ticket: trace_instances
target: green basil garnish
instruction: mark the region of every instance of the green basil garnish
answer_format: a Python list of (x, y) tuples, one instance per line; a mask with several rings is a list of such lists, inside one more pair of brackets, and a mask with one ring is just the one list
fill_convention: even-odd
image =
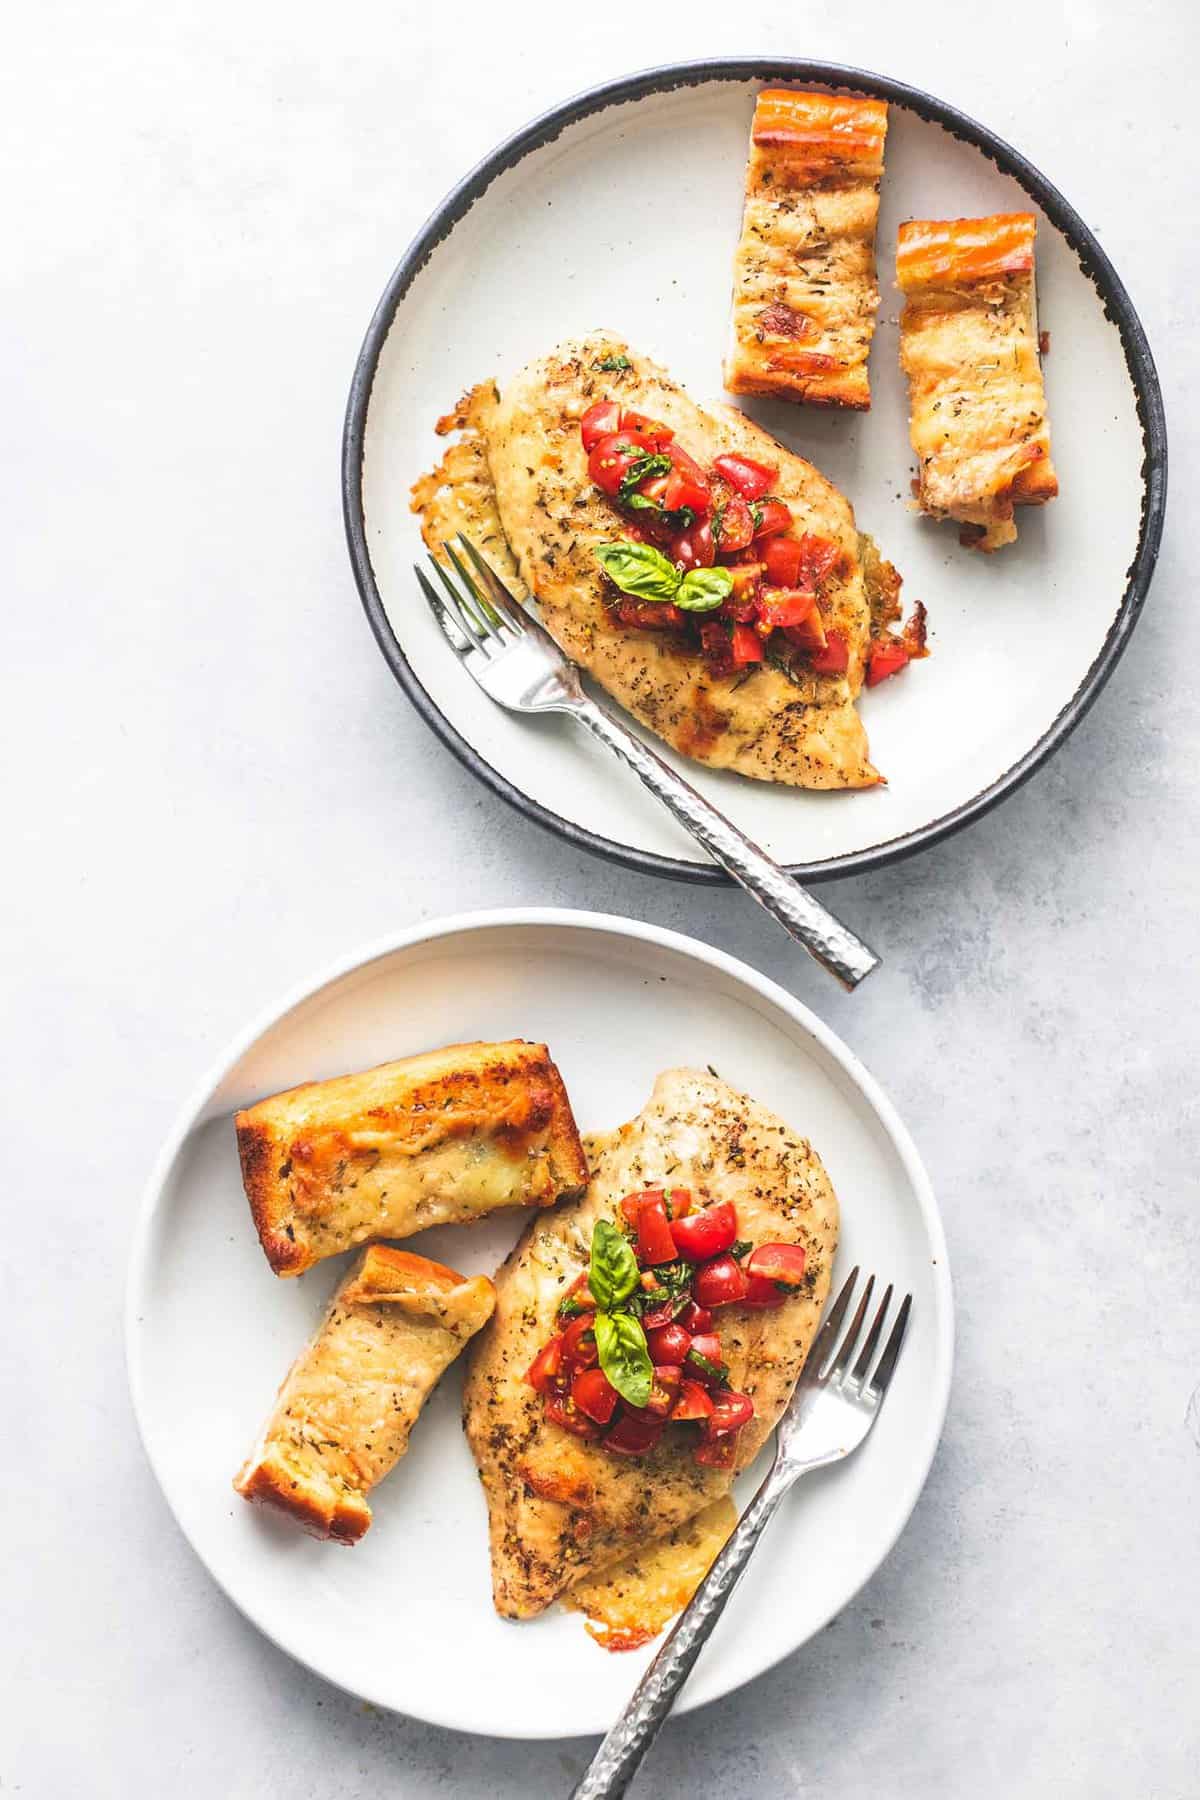
[(621, 591), (641, 599), (664, 602), (673, 600), (681, 584), (680, 570), (653, 546), (629, 540), (619, 540), (614, 543), (597, 547), (594, 554), (608, 576)]
[(593, 367), (603, 371), (611, 372), (627, 370), (632, 367), (630, 359), (623, 354), (611, 354), (593, 363)]
[(668, 474), (672, 466), (670, 458), (661, 453), (649, 452), (638, 456), (629, 464), (620, 482), (619, 495), (621, 500), (628, 501), (643, 480)]
[(601, 1369), (621, 1397), (631, 1406), (642, 1407), (649, 1401), (653, 1380), (653, 1372), (644, 1331), (640, 1321), (628, 1313), (597, 1312), (595, 1330)]
[(748, 1254), (753, 1248), (753, 1241), (738, 1239), (731, 1247), (730, 1253), (735, 1260), (740, 1260)]
[(724, 1385), (728, 1383), (728, 1366), (723, 1363), (715, 1363), (691, 1347), (686, 1353), (685, 1361), (691, 1363), (703, 1372)]
[(733, 592), (733, 578), (730, 570), (720, 567), (691, 569), (683, 578), (672, 598), (674, 602), (681, 610), (698, 613), (716, 610)]
[(609, 1220), (600, 1219), (593, 1229), (588, 1285), (598, 1309), (607, 1312), (629, 1298), (639, 1286), (638, 1266), (632, 1249), (619, 1230)]

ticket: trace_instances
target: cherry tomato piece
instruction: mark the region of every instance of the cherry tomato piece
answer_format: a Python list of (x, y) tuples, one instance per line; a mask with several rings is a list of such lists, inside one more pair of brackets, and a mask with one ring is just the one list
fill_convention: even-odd
[(686, 572), (691, 569), (711, 567), (715, 560), (715, 546), (710, 525), (705, 519), (670, 537), (666, 547), (667, 556)]
[(735, 1207), (731, 1201), (722, 1201), (701, 1209), (678, 1221), (673, 1230), (674, 1239), (679, 1255), (692, 1262), (703, 1262), (729, 1249), (737, 1238), (737, 1216)]
[(631, 409), (624, 409), (620, 416), (620, 424), (622, 429), (635, 431), (651, 440), (656, 449), (661, 449), (673, 440), (675, 434), (671, 429), (661, 422)]
[(748, 1285), (746, 1273), (733, 1257), (727, 1254), (722, 1254), (703, 1264), (697, 1271), (694, 1283), (694, 1290), (698, 1303), (706, 1308), (714, 1309), (744, 1300)]
[(589, 1368), (598, 1362), (598, 1352), (595, 1336), (595, 1315), (591, 1312), (586, 1312), (573, 1319), (562, 1334), (562, 1359), (565, 1364), (577, 1369)]
[(762, 552), (767, 578), (771, 585), (783, 588), (791, 588), (799, 585), (802, 560), (800, 540), (790, 536), (777, 535), (767, 538)]
[(731, 454), (715, 457), (713, 466), (730, 485), (746, 500), (757, 500), (769, 492), (778, 474), (778, 468), (761, 463), (749, 458)]
[(735, 668), (754, 664), (764, 660), (765, 650), (761, 636), (747, 623), (734, 623), (731, 636), (731, 652)]
[(785, 628), (789, 641), (811, 654), (823, 650), (826, 643), (826, 636), (823, 622), (818, 608), (814, 606), (797, 625)]
[(717, 1438), (704, 1437), (693, 1453), (694, 1461), (702, 1466), (720, 1469), (727, 1469), (733, 1466), (736, 1456), (737, 1437), (735, 1433)]
[(673, 1321), (651, 1329), (644, 1318), (643, 1323), (646, 1327), (647, 1347), (653, 1364), (682, 1364), (692, 1341), (692, 1335), (682, 1325)]
[(865, 678), (867, 686), (873, 687), (885, 679), (900, 672), (910, 660), (909, 652), (900, 642), (880, 644), (871, 651)]
[(704, 1335), (712, 1331), (714, 1320), (711, 1312), (691, 1301), (686, 1309), (679, 1317), (679, 1323), (694, 1337), (698, 1334)]
[(700, 1383), (685, 1376), (681, 1381), (679, 1395), (671, 1416), (673, 1421), (706, 1420), (712, 1415), (714, 1403), (706, 1390)]
[(724, 1436), (739, 1431), (754, 1415), (754, 1404), (749, 1396), (730, 1389), (724, 1389), (714, 1398), (712, 1415), (705, 1430), (708, 1437)]
[(788, 1297), (787, 1291), (779, 1287), (773, 1282), (757, 1276), (749, 1275), (747, 1292), (743, 1300), (744, 1305), (751, 1308), (766, 1310), (782, 1306)]
[(731, 637), (728, 625), (720, 620), (711, 618), (702, 622), (700, 628), (701, 646), (707, 666), (717, 675), (728, 674), (733, 668)]
[(578, 1275), (559, 1301), (559, 1310), (560, 1314), (566, 1309), (572, 1317), (577, 1307), (593, 1311), (596, 1303), (588, 1285), (588, 1273), (585, 1271)]
[(805, 1279), (806, 1251), (803, 1245), (776, 1242), (761, 1245), (754, 1250), (746, 1264), (746, 1272), (753, 1277), (759, 1277), (791, 1287), (799, 1287)]
[(544, 1408), (546, 1417), (565, 1430), (581, 1438), (597, 1438), (600, 1434), (600, 1427), (580, 1410), (571, 1398), (552, 1394), (545, 1399)]
[(652, 1449), (662, 1435), (663, 1420), (636, 1413), (626, 1407), (622, 1409), (615, 1422), (604, 1437), (605, 1448), (622, 1455), (639, 1456)]
[(637, 1258), (641, 1265), (651, 1267), (676, 1260), (678, 1255), (662, 1196), (652, 1199), (643, 1197), (639, 1210), (637, 1228)]
[(656, 1365), (653, 1370), (653, 1379), (650, 1397), (645, 1406), (637, 1409), (629, 1408), (640, 1417), (648, 1417), (657, 1420), (664, 1420), (671, 1415), (680, 1390), (683, 1369), (678, 1365)]
[(720, 1338), (716, 1333), (694, 1335), (685, 1365), (690, 1379), (696, 1380), (707, 1387), (719, 1386), (722, 1378), (690, 1359), (694, 1356), (702, 1358), (704, 1362), (719, 1370), (723, 1367), (723, 1356)]
[(832, 630), (827, 633), (825, 648), (812, 651), (810, 659), (811, 666), (815, 672), (836, 676), (845, 674), (848, 668), (849, 658), (849, 647), (845, 635), (838, 631)]
[(688, 1188), (671, 1188), (664, 1191), (664, 1196), (668, 1217), (672, 1222), (689, 1214), (692, 1208), (692, 1194)]
[(799, 578), (796, 584), (807, 588), (814, 587), (830, 573), (841, 557), (841, 548), (835, 541), (809, 533), (803, 533), (798, 541), (801, 557)]
[(662, 1200), (664, 1196), (664, 1189), (648, 1189), (635, 1191), (625, 1196), (620, 1203), (619, 1210), (629, 1226), (636, 1229), (641, 1206), (644, 1200)]
[(649, 1334), (674, 1323), (676, 1315), (676, 1301), (672, 1299), (650, 1308), (642, 1316), (643, 1329)]
[(801, 589), (769, 588), (763, 590), (759, 600), (759, 613), (763, 623), (769, 629), (791, 628), (803, 624), (816, 605), (816, 594)]
[(707, 513), (711, 502), (710, 487), (702, 469), (680, 446), (672, 442), (666, 446), (664, 452), (671, 460), (672, 467), (663, 496), (663, 504), (671, 511), (688, 505), (698, 515)]
[(584, 450), (589, 454), (601, 438), (617, 433), (621, 429), (622, 417), (620, 405), (613, 401), (601, 401), (592, 405), (583, 415), (580, 421), (580, 432)]
[(792, 528), (793, 521), (790, 509), (782, 502), (774, 498), (756, 502), (756, 517), (757, 521), (754, 534), (756, 539), (788, 531)]
[(664, 631), (676, 631), (682, 629), (686, 622), (684, 614), (675, 606), (668, 602), (639, 601), (631, 597), (623, 597), (611, 609), (614, 616), (620, 624), (630, 628)]
[(623, 480), (630, 467), (638, 458), (653, 452), (653, 447), (649, 439), (635, 432), (621, 430), (599, 439), (589, 454), (588, 469), (591, 480), (609, 497), (617, 497)]
[(598, 1424), (604, 1425), (610, 1422), (619, 1400), (617, 1391), (599, 1368), (589, 1368), (579, 1372), (572, 1381), (571, 1400), (577, 1409)]
[(541, 1394), (549, 1394), (554, 1390), (562, 1368), (563, 1333), (554, 1335), (538, 1352), (526, 1373), (525, 1379), (529, 1385)]
[(725, 554), (745, 550), (751, 543), (755, 535), (755, 529), (749, 505), (739, 494), (727, 492), (718, 501), (714, 513), (714, 536), (719, 552)]

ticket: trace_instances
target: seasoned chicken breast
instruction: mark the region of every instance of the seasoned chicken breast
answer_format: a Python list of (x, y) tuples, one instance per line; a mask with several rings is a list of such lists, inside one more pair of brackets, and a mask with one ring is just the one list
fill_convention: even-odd
[[(473, 1348), (465, 1395), (465, 1428), (480, 1471), (489, 1511), (495, 1606), (505, 1617), (526, 1618), (541, 1612), (568, 1587), (695, 1515), (727, 1491), (736, 1473), (753, 1459), (786, 1405), (811, 1343), (827, 1293), (838, 1234), (838, 1205), (815, 1150), (782, 1120), (706, 1071), (679, 1069), (660, 1074), (644, 1112), (616, 1131), (588, 1142), (593, 1177), (585, 1196), (535, 1220), (498, 1275), (496, 1314)], [(728, 1306), (717, 1316), (731, 1385), (753, 1398), (755, 1413), (738, 1437), (736, 1461), (727, 1469), (700, 1467), (693, 1458), (692, 1427), (669, 1423), (657, 1445), (641, 1458), (622, 1457), (567, 1432), (545, 1417), (541, 1397), (524, 1379), (534, 1356), (555, 1330), (556, 1310), (570, 1284), (587, 1269), (592, 1231), (598, 1219), (613, 1220), (624, 1195), (663, 1184), (690, 1187), (699, 1205), (726, 1199), (736, 1204), (739, 1230), (746, 1239), (803, 1244), (807, 1255), (805, 1283), (775, 1311)]]
[(369, 1528), (373, 1515), (365, 1497), (405, 1453), (413, 1425), (439, 1377), (493, 1312), (494, 1288), (486, 1277), (467, 1278), (427, 1258), (385, 1246), (374, 1246), (361, 1253), (335, 1294), (320, 1328), (290, 1369), (261, 1438), (233, 1484), (246, 1499), (287, 1512), (313, 1536), (353, 1544)]
[(1044, 503), (1058, 495), (1040, 363), (1035, 288), (1035, 215), (1024, 213), (948, 221), (914, 221), (899, 227), (896, 277), (907, 299), (901, 320), (901, 362), (910, 384), (911, 441), (918, 461), (917, 498), (926, 513), (961, 521), (963, 543), (988, 553), (1016, 539), (1015, 506)]
[(314, 1263), (373, 1237), (404, 1237), (433, 1225), (475, 1221), (504, 1206), (545, 1206), (583, 1186), (588, 1173), (566, 1090), (545, 1046), (519, 1041), (457, 1045), (277, 1094), (235, 1115), (244, 1186), (264, 1251), (278, 1276), (297, 1276)]
[(882, 101), (769, 88), (759, 94), (752, 126), (742, 235), (735, 258), (731, 348), (726, 362), (725, 385), (734, 393), (780, 396), (809, 404), (866, 410), (870, 405), (868, 358), (879, 302), (875, 263), (875, 238), (888, 110)]

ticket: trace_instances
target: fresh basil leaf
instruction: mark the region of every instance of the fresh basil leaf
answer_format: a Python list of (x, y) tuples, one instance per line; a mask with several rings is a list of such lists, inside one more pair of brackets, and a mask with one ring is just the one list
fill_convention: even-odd
[(622, 354), (613, 354), (596, 361), (593, 365), (597, 369), (610, 372), (628, 370), (632, 365), (629, 358)]
[(740, 1260), (748, 1254), (753, 1248), (753, 1241), (737, 1239), (731, 1247), (730, 1253), (736, 1260)]
[(621, 480), (619, 494), (620, 500), (628, 500), (643, 480), (668, 474), (672, 466), (670, 459), (666, 455), (655, 452), (649, 452), (638, 456), (629, 464)]
[(644, 1330), (640, 1322), (629, 1313), (597, 1312), (595, 1327), (600, 1367), (614, 1388), (630, 1406), (645, 1407), (650, 1397), (653, 1380), (653, 1372)]
[(713, 509), (711, 517), (710, 528), (715, 546), (719, 549), (723, 534), (723, 525), (727, 502), (720, 502)]
[(692, 1347), (686, 1352), (685, 1361), (692, 1364), (703, 1372), (724, 1385), (728, 1384), (728, 1364), (714, 1362), (697, 1351)]
[(674, 603), (682, 610), (696, 613), (714, 611), (729, 597), (733, 590), (733, 577), (728, 569), (720, 567), (691, 569), (683, 578), (673, 597)]
[(621, 591), (641, 599), (664, 602), (673, 600), (681, 584), (681, 572), (664, 555), (652, 546), (629, 540), (619, 540), (615, 543), (596, 547), (594, 554), (608, 576)]
[(608, 1311), (627, 1299), (639, 1286), (638, 1266), (632, 1249), (619, 1230), (609, 1220), (600, 1219), (593, 1229), (588, 1285), (598, 1308)]
[(664, 511), (659, 502), (637, 492), (632, 492), (627, 495), (623, 495), (623, 503), (633, 510), (646, 510), (660, 513)]

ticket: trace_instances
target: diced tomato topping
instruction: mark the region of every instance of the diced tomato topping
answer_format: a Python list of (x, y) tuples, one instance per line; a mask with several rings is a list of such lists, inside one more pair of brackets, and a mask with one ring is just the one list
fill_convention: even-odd
[(769, 629), (793, 628), (803, 624), (816, 605), (816, 594), (799, 589), (768, 588), (763, 590), (759, 600), (759, 614), (764, 625)]
[(684, 614), (670, 602), (640, 601), (632, 597), (625, 596), (616, 602), (611, 609), (614, 616), (622, 625), (633, 628), (666, 631), (682, 630), (686, 623)]
[(754, 1404), (750, 1397), (730, 1389), (723, 1389), (713, 1400), (713, 1412), (706, 1429), (706, 1435), (715, 1438), (739, 1431), (754, 1415)]
[(678, 1396), (682, 1378), (682, 1368), (677, 1365), (656, 1365), (653, 1370), (653, 1379), (650, 1397), (645, 1406), (637, 1409), (629, 1408), (631, 1412), (654, 1419), (665, 1419), (671, 1415)]
[[(714, 1333), (693, 1335), (690, 1350), (710, 1364), (719, 1365), (723, 1364), (723, 1353), (720, 1337)], [(710, 1375), (694, 1363), (687, 1363), (689, 1376), (707, 1385), (711, 1385), (716, 1378)]]
[(697, 1271), (693, 1286), (697, 1302), (710, 1310), (737, 1303), (745, 1297), (748, 1283), (746, 1274), (739, 1263), (730, 1255), (722, 1254), (703, 1264)]
[(705, 659), (712, 671), (717, 674), (728, 674), (733, 667), (731, 640), (729, 626), (716, 619), (707, 619), (700, 626), (701, 644)]
[(754, 534), (756, 539), (788, 531), (792, 528), (793, 520), (789, 508), (782, 502), (776, 499), (768, 499), (758, 503), (758, 520)]
[(662, 1434), (663, 1424), (662, 1420), (623, 1408), (603, 1440), (606, 1448), (620, 1454), (631, 1456), (638, 1456), (646, 1453), (657, 1443)]
[(806, 1253), (804, 1246), (790, 1243), (767, 1243), (756, 1248), (747, 1261), (746, 1268), (748, 1274), (792, 1287), (800, 1286), (805, 1279)]
[(734, 623), (731, 636), (731, 652), (735, 668), (761, 662), (765, 657), (765, 648), (761, 637), (748, 623)]
[(671, 459), (672, 467), (663, 496), (663, 504), (671, 511), (685, 506), (689, 507), (698, 515), (708, 513), (711, 498), (709, 485), (702, 469), (678, 444), (673, 442), (666, 446), (664, 453)]
[(693, 1452), (693, 1459), (697, 1464), (718, 1469), (727, 1469), (733, 1466), (737, 1451), (737, 1437), (735, 1433), (717, 1438), (704, 1437)]
[(586, 1311), (571, 1321), (562, 1334), (562, 1358), (564, 1363), (575, 1368), (587, 1368), (595, 1365), (599, 1359), (595, 1336), (595, 1314)]
[(665, 1190), (664, 1197), (668, 1217), (672, 1222), (687, 1215), (692, 1210), (692, 1195), (690, 1189), (677, 1187)]
[(584, 1270), (572, 1283), (560, 1300), (559, 1305), (560, 1310), (569, 1302), (575, 1302), (589, 1309), (595, 1309), (595, 1301), (588, 1285), (588, 1273)]
[(552, 1393), (562, 1368), (563, 1334), (559, 1333), (550, 1338), (534, 1358), (525, 1376), (527, 1383), (537, 1391), (545, 1395)]
[(873, 687), (885, 679), (900, 672), (910, 660), (909, 652), (899, 641), (878, 644), (872, 649), (868, 662), (865, 680), (867, 686)]
[(679, 1317), (679, 1323), (694, 1337), (698, 1334), (706, 1334), (712, 1331), (714, 1320), (711, 1312), (691, 1301), (686, 1309)]
[(743, 1300), (745, 1306), (757, 1309), (773, 1309), (783, 1305), (788, 1296), (786, 1291), (779, 1287), (773, 1282), (754, 1275), (748, 1275), (748, 1288)]
[(620, 424), (622, 429), (636, 431), (651, 440), (655, 447), (660, 449), (672, 441), (675, 435), (673, 430), (661, 422), (631, 409), (623, 409), (620, 415)]
[(841, 549), (835, 541), (809, 533), (803, 533), (798, 541), (801, 555), (800, 574), (796, 584), (807, 588), (814, 587), (831, 572), (841, 556)]
[(682, 1364), (692, 1341), (692, 1334), (677, 1322), (672, 1321), (652, 1329), (646, 1328), (647, 1346), (653, 1364)]
[(619, 1210), (628, 1225), (636, 1231), (642, 1200), (662, 1200), (664, 1196), (664, 1189), (648, 1189), (633, 1192), (627, 1195), (621, 1200)]
[(763, 558), (767, 579), (771, 585), (782, 588), (790, 588), (798, 586), (801, 566), (801, 546), (799, 540), (791, 536), (775, 535), (767, 539), (763, 547)]
[(637, 1259), (641, 1265), (651, 1267), (676, 1260), (678, 1254), (672, 1233), (672, 1228), (667, 1218), (663, 1197), (652, 1198), (643, 1196), (638, 1212), (637, 1233)]
[(660, 1305), (649, 1308), (642, 1316), (643, 1329), (649, 1334), (674, 1323), (678, 1304), (673, 1298)]
[(703, 1262), (729, 1249), (737, 1238), (737, 1213), (732, 1202), (722, 1201), (689, 1214), (687, 1218), (677, 1222), (673, 1234), (678, 1254), (690, 1261)]
[(652, 453), (654, 448), (649, 439), (636, 432), (621, 430), (598, 439), (589, 455), (588, 468), (590, 478), (608, 496), (614, 498), (618, 496), (621, 483), (631, 465), (641, 456)]
[(580, 432), (584, 450), (589, 454), (601, 438), (618, 433), (622, 423), (622, 415), (619, 403), (612, 401), (598, 401), (585, 412), (580, 421)]
[(751, 543), (756, 532), (748, 504), (737, 492), (727, 492), (720, 497), (714, 510), (714, 539), (720, 553), (725, 554), (745, 550)]
[[(667, 555), (685, 571), (689, 569), (711, 569), (717, 558), (717, 548), (713, 541), (712, 527), (706, 519), (701, 519), (697, 524), (688, 526), (687, 531), (678, 531), (667, 542)], [(672, 613), (678, 609), (672, 606)]]
[(833, 629), (826, 634), (825, 648), (813, 650), (810, 657), (811, 666), (815, 672), (836, 676), (845, 674), (848, 668), (849, 658), (849, 646), (844, 634)]
[(550, 1393), (546, 1398), (544, 1404), (545, 1415), (554, 1423), (571, 1433), (582, 1438), (597, 1438), (600, 1434), (599, 1426), (580, 1410), (572, 1398)]
[(713, 466), (745, 500), (757, 500), (769, 492), (778, 474), (778, 468), (761, 463), (747, 457), (730, 454), (716, 457)]
[(684, 1377), (681, 1382), (679, 1396), (671, 1416), (673, 1421), (707, 1420), (713, 1412), (713, 1402), (705, 1388), (697, 1381)]
[(809, 653), (823, 650), (827, 641), (823, 621), (819, 610), (815, 605), (797, 625), (785, 628), (789, 641)]
[(600, 1425), (608, 1424), (612, 1417), (619, 1399), (617, 1391), (599, 1368), (588, 1368), (577, 1374), (572, 1382), (571, 1399), (577, 1409)]

